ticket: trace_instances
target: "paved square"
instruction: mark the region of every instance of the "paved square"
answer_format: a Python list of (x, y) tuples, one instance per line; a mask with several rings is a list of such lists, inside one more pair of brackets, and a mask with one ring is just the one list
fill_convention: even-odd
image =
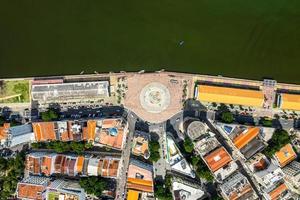
[(135, 74), (128, 77), (128, 91), (127, 91), (124, 103), (125, 107), (131, 110), (144, 120), (153, 123), (157, 123), (165, 121), (180, 111), (182, 107), (183, 83), (183, 78), (175, 76), (170, 76), (163, 73), (151, 73), (149, 74)]

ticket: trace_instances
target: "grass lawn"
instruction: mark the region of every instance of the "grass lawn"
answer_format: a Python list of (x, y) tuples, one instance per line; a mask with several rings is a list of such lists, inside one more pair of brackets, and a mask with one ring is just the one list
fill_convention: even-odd
[(4, 81), (0, 83), (1, 84), (0, 93), (0, 103), (18, 103), (29, 102), (29, 81), (25, 80), (20, 80), (22, 81)]
[(78, 74), (85, 69), (85, 73), (116, 71), (134, 71), (143, 69), (151, 71), (163, 68), (167, 70), (258, 79), (265, 77), (270, 77), (282, 82), (300, 82), (299, 76), (300, 72), (300, 0), (287, 1), (279, 0), (191, 0), (187, 1), (177, 0), (145, 1), (137, 0), (92, 1), (75, 0), (71, 2), (67, 0), (47, 0), (42, 1), (12, 0), (0, 2), (0, 77), (14, 77), (63, 74)]

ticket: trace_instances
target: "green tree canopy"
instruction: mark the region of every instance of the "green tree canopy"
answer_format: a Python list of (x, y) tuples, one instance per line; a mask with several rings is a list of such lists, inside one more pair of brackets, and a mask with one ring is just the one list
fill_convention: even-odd
[(225, 111), (227, 112), (224, 112), (221, 114), (221, 118), (224, 123), (232, 123), (234, 120), (233, 114), (229, 111)]
[(189, 153), (193, 152), (194, 148), (194, 145), (192, 141), (189, 137), (186, 137), (184, 141), (184, 148), (187, 153)]
[(170, 191), (171, 183), (171, 179), (170, 175), (166, 175), (164, 182), (160, 181), (156, 181), (155, 184), (154, 189), (154, 193), (155, 197), (159, 199), (160, 200), (172, 200), (172, 193)]
[(104, 191), (107, 187), (107, 183), (106, 180), (100, 177), (90, 176), (92, 177), (89, 177), (81, 178), (79, 182), (80, 186), (89, 194), (92, 194), (98, 197), (100, 197), (102, 195), (103, 189)]
[(198, 177), (205, 179), (210, 182), (211, 182), (215, 179), (214, 178), (211, 172), (204, 162), (203, 161), (199, 156), (192, 156), (191, 159), (193, 167), (196, 169), (196, 173)]
[(267, 156), (271, 157), (285, 145), (291, 142), (291, 139), (287, 131), (277, 129), (279, 130), (276, 130), (272, 136), (272, 137), (268, 143), (268, 145), (264, 152)]
[(158, 141), (150, 141), (149, 144), (150, 157), (149, 160), (153, 162), (157, 162), (160, 158), (160, 145)]
[(43, 121), (48, 121), (57, 120), (58, 118), (58, 113), (52, 109), (50, 109), (44, 112), (41, 112), (41, 117)]

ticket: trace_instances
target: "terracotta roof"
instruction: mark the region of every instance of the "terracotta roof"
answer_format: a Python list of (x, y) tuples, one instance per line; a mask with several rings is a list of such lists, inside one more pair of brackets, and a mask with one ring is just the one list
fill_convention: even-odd
[(84, 159), (84, 157), (82, 156), (78, 156), (77, 161), (77, 173), (81, 173), (83, 169)]
[(244, 187), (243, 187), (241, 191), (237, 192), (235, 191), (230, 194), (229, 197), (230, 200), (234, 200), (243, 199), (243, 195), (247, 194), (248, 193), (253, 191), (250, 185), (249, 184), (247, 185)]
[(54, 122), (41, 122), (37, 123), (32, 123), (33, 129), (35, 135), (35, 139), (38, 141), (45, 141), (52, 140), (56, 140), (56, 135), (54, 129)]
[(213, 86), (203, 85), (199, 85), (198, 88), (198, 100), (208, 102), (213, 102), (229, 104), (233, 104), (249, 106), (262, 107), (264, 99), (263, 91), (259, 91), (247, 89), (240, 89), (227, 87)]
[(281, 109), (294, 110), (300, 110), (300, 95), (298, 94), (283, 94), (282, 92), (281, 96), (281, 100), (282, 102), (280, 106)]
[(99, 143), (116, 148), (120, 149), (122, 148), (123, 138), (124, 133), (123, 129), (118, 129), (118, 132), (116, 136), (110, 135), (108, 131), (103, 129), (99, 135), (100, 138)]
[(96, 121), (92, 120), (88, 120), (87, 122), (88, 134), (88, 140), (91, 141), (89, 140), (93, 141), (95, 137)]
[(64, 141), (69, 141), (70, 140), (69, 133), (68, 131), (63, 131), (65, 132), (61, 133), (61, 140)]
[(228, 153), (225, 149), (224, 147), (219, 147), (219, 148), (213, 151), (213, 152), (206, 156), (204, 158), (208, 166), (211, 170), (213, 172), (214, 172), (221, 168), (225, 166), (232, 161), (232, 159)]
[(87, 127), (83, 127), (82, 130), (83, 131), (82, 136), (83, 141), (84, 140), (88, 140), (88, 128)]
[(4, 123), (2, 127), (0, 127), (0, 140), (5, 139), (7, 138), (8, 130), (10, 127), (10, 123)]
[(266, 158), (261, 158), (259, 161), (254, 164), (254, 168), (257, 170), (263, 170), (267, 167), (267, 163), (265, 159)]
[(286, 145), (279, 150), (279, 151), (275, 153), (275, 156), (279, 163), (281, 167), (284, 167), (285, 166), (296, 158), (297, 156), (293, 149), (291, 144), (288, 144)]
[(275, 200), (279, 199), (281, 194), (287, 190), (287, 186), (283, 183), (280, 185), (275, 189), (271, 192), (270, 191), (269, 195), (271, 199), (271, 200)]
[(247, 131), (242, 133), (235, 138), (234, 141), (235, 146), (239, 149), (242, 149), (244, 147), (251, 141), (259, 135), (260, 129), (261, 128), (255, 127), (251, 127), (253, 128), (248, 128)]
[(52, 157), (45, 156), (42, 158), (41, 171), (41, 172), (45, 174), (47, 176), (49, 176), (51, 172), (52, 162)]
[(105, 159), (103, 162), (102, 172), (102, 176), (108, 177), (106, 176), (110, 175), (108, 174), (108, 170), (109, 160)]
[(112, 177), (116, 177), (117, 175), (119, 165), (119, 161), (117, 160), (112, 160), (110, 161), (109, 170), (109, 176)]
[(33, 157), (29, 155), (29, 156), (26, 157), (26, 167), (30, 173), (35, 174), (40, 174), (41, 170), (40, 172), (41, 165), (40, 167), (40, 158)]
[(110, 128), (115, 127), (120, 123), (120, 119), (104, 119), (102, 122), (102, 128)]
[(34, 185), (23, 183), (19, 183), (18, 186), (18, 198), (22, 198), (38, 200), (42, 200), (42, 194), (41, 194), (45, 189), (45, 187), (40, 185)]

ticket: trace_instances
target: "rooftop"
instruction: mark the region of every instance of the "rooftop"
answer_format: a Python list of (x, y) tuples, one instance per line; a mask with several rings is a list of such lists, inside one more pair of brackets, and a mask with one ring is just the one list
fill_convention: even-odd
[(203, 190), (200, 189), (202, 188), (193, 187), (190, 185), (185, 184), (181, 182), (174, 181), (172, 184), (172, 188), (174, 195), (175, 199), (178, 200), (186, 200), (184, 199), (193, 200), (197, 200), (203, 197), (205, 194)]
[(36, 123), (32, 123), (32, 125), (35, 136), (36, 141), (40, 142), (41, 141), (57, 140), (56, 135), (54, 130), (55, 126), (54, 127), (54, 122), (38, 122)]
[(140, 156), (140, 155), (144, 156), (144, 158), (148, 159), (150, 155), (149, 150), (149, 135), (148, 137), (147, 133), (137, 132), (135, 132), (132, 145), (132, 153), (135, 155)]
[(280, 93), (281, 100), (281, 104), (279, 105), (281, 109), (292, 110), (300, 110), (300, 94), (290, 94), (282, 93), (281, 95)]
[(221, 145), (217, 139), (215, 138), (214, 134), (210, 132), (204, 137), (200, 140), (196, 142), (194, 149), (199, 155), (204, 156), (213, 150), (217, 147)]
[(204, 159), (211, 171), (214, 172), (221, 168), (225, 166), (232, 161), (232, 159), (228, 152), (226, 151), (224, 147), (220, 147), (213, 151), (209, 154), (204, 157)]
[(226, 196), (227, 199), (234, 200), (241, 199), (239, 200), (246, 199), (256, 199), (256, 195), (248, 181), (246, 177), (240, 173), (239, 172), (234, 174), (225, 180), (224, 182), (220, 187), (221, 190), (223, 195)]
[(24, 179), (18, 183), (17, 192), (17, 197), (23, 199), (42, 200), (42, 194), (46, 189), (46, 188), (50, 183), (50, 179), (45, 177), (31, 176), (25, 179)]
[(215, 86), (202, 85), (198, 85), (198, 97), (197, 95), (198, 100), (206, 102), (213, 102), (229, 104), (243, 105), (247, 106), (262, 107), (263, 105), (264, 98), (263, 93), (262, 91), (246, 89), (240, 89), (227, 87)]
[(193, 140), (194, 140), (200, 137), (201, 135), (205, 134), (208, 128), (206, 124), (200, 121), (194, 121), (190, 123), (187, 128), (187, 133), (189, 137)]
[(131, 159), (130, 162), (128, 170), (127, 187), (129, 189), (130, 189), (147, 192), (153, 192), (153, 170), (152, 172), (153, 167), (151, 165), (135, 160)]
[(88, 122), (88, 129), (89, 136), (90, 138), (94, 136), (95, 140), (95, 144), (99, 143), (100, 144), (111, 147), (119, 149), (123, 149), (123, 144), (126, 134), (127, 129), (121, 118), (117, 118), (113, 119), (103, 119), (102, 121), (98, 121), (94, 122), (90, 125), (89, 124), (92, 122)]
[(291, 144), (288, 144), (283, 147), (277, 152), (276, 152), (274, 157), (275, 157), (281, 167), (283, 167), (285, 166), (296, 158), (297, 156)]
[(83, 98), (102, 98), (108, 96), (109, 96), (109, 90), (108, 92), (109, 82), (107, 81), (100, 81), (96, 82), (86, 82), (64, 83), (43, 84), (33, 85), (32, 86), (32, 92), (31, 90), (33, 100), (42, 101), (50, 101), (65, 100)]
[(260, 128), (256, 127), (251, 127), (247, 129), (246, 129), (242, 132), (236, 137), (235, 137), (233, 141), (235, 145), (238, 149), (242, 149), (244, 147), (251, 141), (258, 136), (260, 132)]
[(275, 200), (280, 199), (280, 197), (284, 196), (287, 191), (288, 193), (288, 189), (287, 186), (283, 183), (277, 187), (272, 191), (269, 194), (269, 196), (271, 200)]
[(0, 127), (0, 141), (3, 140), (5, 140), (7, 138), (9, 129), (10, 128), (10, 124), (8, 123), (4, 123), (2, 127)]

